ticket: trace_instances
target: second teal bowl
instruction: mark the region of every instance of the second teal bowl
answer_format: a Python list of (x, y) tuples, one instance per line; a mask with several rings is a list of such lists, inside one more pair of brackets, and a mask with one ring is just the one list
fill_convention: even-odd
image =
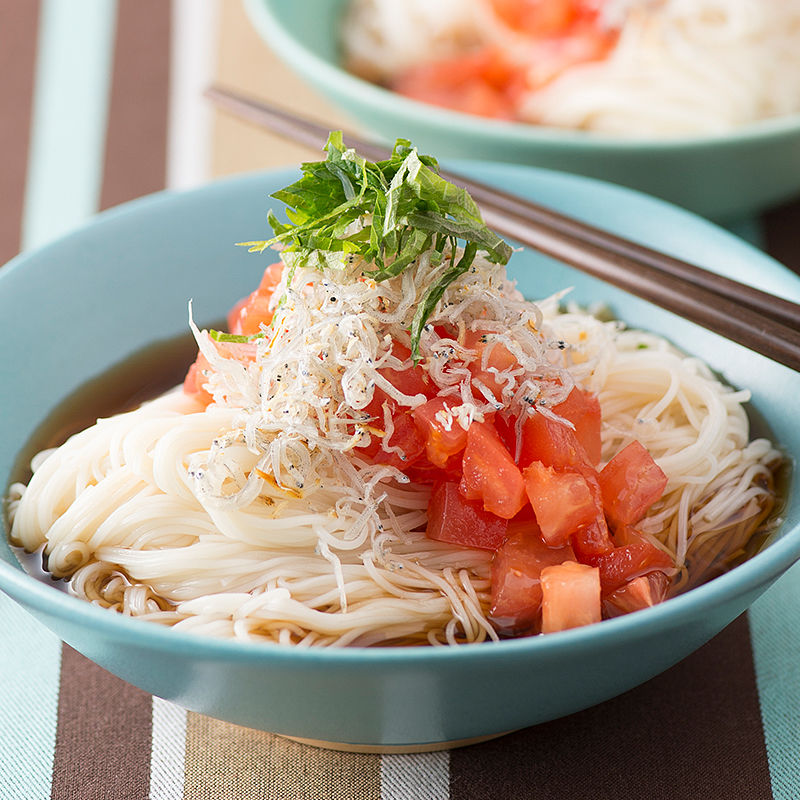
[(540, 166), (594, 177), (640, 190), (717, 220), (732, 221), (749, 216), (800, 194), (800, 113), (743, 126), (723, 135), (659, 140), (628, 140), (579, 131), (554, 129), (488, 119), (423, 104), (371, 84), (345, 71), (340, 64), (339, 33), (345, 0), (243, 0), (254, 26), (270, 47), (303, 78), (351, 116), (355, 123), (389, 142), (400, 136), (409, 138), (423, 150), (445, 158), (469, 158)]

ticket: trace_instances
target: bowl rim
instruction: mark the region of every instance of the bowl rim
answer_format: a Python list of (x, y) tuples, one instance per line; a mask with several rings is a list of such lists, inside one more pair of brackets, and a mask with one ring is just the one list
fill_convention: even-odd
[[(212, 660), (222, 658), (243, 663), (290, 662), (295, 666), (390, 666), (448, 663), (451, 659), (478, 664), (484, 660), (553, 657), (565, 650), (590, 648), (601, 636), (613, 647), (642, 635), (650, 626), (672, 627), (738, 595), (749, 593), (773, 582), (800, 559), (800, 524), (795, 524), (761, 552), (722, 576), (654, 607), (581, 628), (540, 636), (485, 642), (482, 646), (299, 648), (258, 641), (225, 640), (177, 630), (101, 609), (27, 573), (24, 568), (0, 559), (0, 589), (28, 608), (63, 621), (92, 627), (98, 633), (146, 649)], [(140, 198), (96, 215), (81, 228), (44, 247), (17, 256), (0, 273), (0, 289), (31, 260), (69, 238), (86, 236), (109, 222), (147, 212), (152, 206), (177, 204), (206, 195), (212, 198), (222, 189), (296, 174), (296, 168), (281, 168), (234, 176), (183, 192), (166, 190)], [(599, 184), (614, 192), (639, 196), (651, 207), (663, 206), (699, 221), (714, 230), (717, 226), (668, 203), (627, 188), (592, 179), (529, 166), (460, 161), (462, 167), (468, 163), (502, 172), (521, 169), (532, 174), (541, 173), (570, 184)], [(774, 271), (797, 279), (793, 272), (762, 252), (752, 248), (755, 255)], [(736, 245), (750, 248), (744, 241)]]
[(667, 152), (695, 148), (699, 150), (710, 150), (725, 146), (759, 144), (768, 139), (797, 136), (800, 132), (800, 111), (744, 123), (726, 132), (655, 137), (625, 137), (597, 132), (486, 118), (417, 101), (365, 80), (320, 56), (310, 49), (283, 24), (282, 18), (274, 13), (273, 5), (280, 0), (242, 0), (248, 15), (261, 37), (299, 73), (336, 94), (362, 95), (364, 103), (385, 113), (397, 114), (398, 108), (425, 118), (425, 122), (439, 129), (457, 130), (466, 135), (500, 139), (520, 144), (553, 146), (557, 149), (582, 148), (611, 153), (622, 151), (636, 153)]

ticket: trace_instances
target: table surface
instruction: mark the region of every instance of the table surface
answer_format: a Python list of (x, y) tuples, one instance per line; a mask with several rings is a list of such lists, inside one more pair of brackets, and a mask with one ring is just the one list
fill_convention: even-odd
[[(800, 798), (800, 573), (796, 567), (733, 624), (691, 657), (639, 688), (588, 711), (461, 750), (420, 755), (366, 755), (320, 750), (188, 712), (121, 682), (62, 643), (6, 597), (0, 594), (0, 797), (4, 800), (236, 798), (369, 798), (425, 800), (508, 797), (565, 798), (723, 798), (729, 799)], [(187, 188), (227, 174), (305, 161), (308, 152), (209, 109), (199, 94), (212, 80), (306, 111), (337, 126), (348, 121), (286, 70), (252, 32), (238, 2), (219, 0), (0, 0), (0, 263), (63, 234), (103, 208), (164, 188)], [(800, 204), (780, 208), (746, 225), (747, 234), (789, 267), (800, 272)]]

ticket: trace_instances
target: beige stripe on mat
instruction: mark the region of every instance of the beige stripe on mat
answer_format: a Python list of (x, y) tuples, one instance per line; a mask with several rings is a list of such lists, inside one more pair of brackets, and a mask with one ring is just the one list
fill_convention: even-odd
[[(326, 122), (332, 127), (346, 126), (353, 130), (354, 124), (294, 75), (267, 47), (251, 26), (240, 2), (222, 2), (221, 7), (216, 79), (219, 83)], [(287, 165), (296, 166), (303, 161), (314, 160), (314, 153), (307, 148), (295, 145), (281, 138), (258, 129), (227, 114), (219, 112), (214, 115), (212, 168), (214, 176), (222, 176), (245, 171)]]
[(190, 712), (187, 721), (184, 799), (189, 800), (287, 800), (354, 800), (381, 800), (380, 756), (330, 751), (302, 745), (278, 736), (233, 725)]

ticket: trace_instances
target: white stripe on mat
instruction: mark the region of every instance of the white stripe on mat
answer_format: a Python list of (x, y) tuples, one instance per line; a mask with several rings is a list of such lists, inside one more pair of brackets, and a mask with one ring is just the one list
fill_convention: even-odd
[(153, 696), (152, 711), (152, 733), (150, 779), (150, 800), (182, 800), (184, 791), (186, 726), (187, 716), (186, 710), (172, 703)]
[(98, 209), (101, 184), (113, 57), (117, 2), (112, 0), (43, 0), (39, 29), (31, 139), (23, 218), (23, 249), (40, 246), (80, 225)]
[(450, 760), (448, 750), (430, 753), (386, 755), (381, 756), (381, 800), (449, 800), (449, 774)]
[(213, 117), (209, 102), (203, 98), (203, 90), (211, 83), (216, 70), (217, 39), (219, 28), (219, 6), (216, 0), (199, 3), (194, 0), (172, 0), (170, 85), (167, 160), (167, 186), (171, 189), (186, 189), (205, 183), (211, 175), (211, 149)]

